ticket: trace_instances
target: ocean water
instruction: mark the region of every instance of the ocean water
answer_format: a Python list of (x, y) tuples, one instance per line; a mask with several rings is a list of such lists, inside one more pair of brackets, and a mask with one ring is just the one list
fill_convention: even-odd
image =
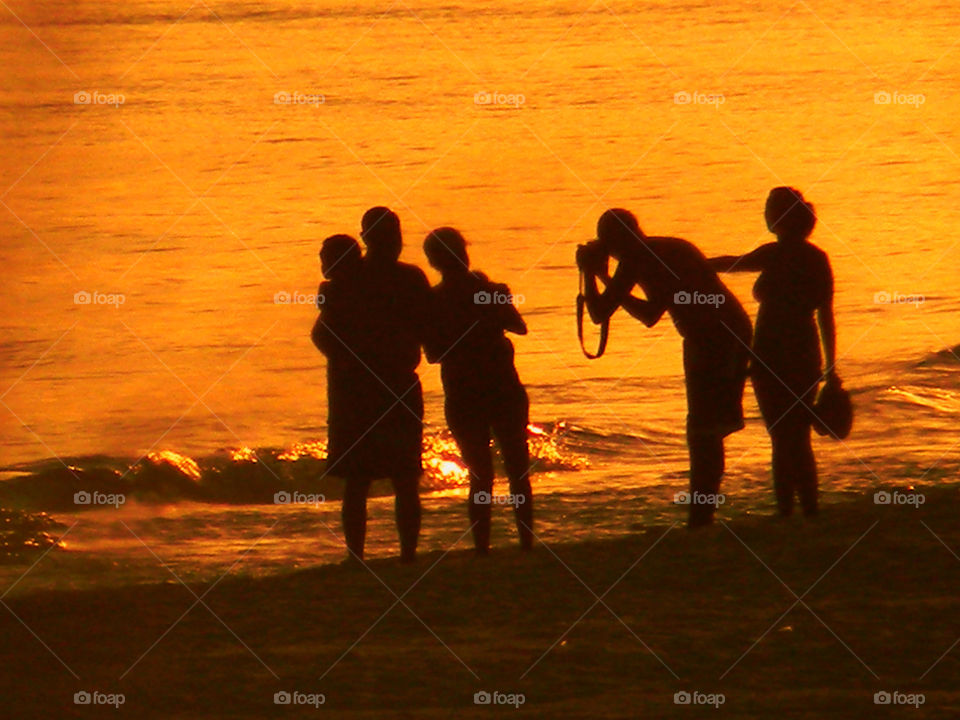
[[(960, 103), (954, 90), (960, 59), (949, 5), (928, 0), (912, 5), (908, 18), (897, 3), (794, 4), (562, 2), (524, 8), (507, 3), (239, 2), (79, 2), (10, 2), (0, 13), (0, 121), (4, 150), (0, 171), (0, 260), (4, 264), (0, 350), (2, 505), (51, 514), (69, 534), (18, 586), (97, 583), (243, 572), (268, 572), (340, 559), (337, 485), (321, 475), (325, 432), (324, 361), (309, 342), (320, 240), (333, 232), (357, 232), (363, 209), (386, 203), (403, 219), (406, 260), (424, 265), (421, 240), (435, 226), (454, 224), (468, 237), (473, 264), (520, 295), (531, 334), (516, 341), (518, 368), (530, 394), (539, 462), (536, 478), (538, 533), (545, 542), (629, 532), (647, 523), (683, 519), (672, 498), (685, 485), (684, 402), (679, 339), (667, 319), (651, 331), (618, 314), (605, 358), (588, 362), (577, 346), (573, 307), (578, 282), (572, 256), (606, 206), (630, 207), (648, 233), (687, 237), (709, 254), (745, 252), (770, 239), (761, 216), (768, 189), (781, 183), (799, 187), (819, 210), (813, 241), (829, 253), (836, 277), (839, 368), (858, 405), (855, 430), (847, 442), (817, 442), (826, 502), (887, 485), (956, 482), (960, 455), (960, 318), (956, 280)], [(424, 548), (467, 546), (462, 469), (443, 429), (439, 372), (423, 363), (429, 443)], [(770, 512), (769, 444), (748, 388), (748, 428), (728, 440), (727, 515)], [(389, 497), (372, 500), (371, 556), (396, 553)], [(123, 507), (82, 508), (71, 501), (76, 491), (124, 494)], [(323, 504), (276, 505), (272, 495), (283, 490), (325, 495)], [(729, 283), (753, 315), (752, 276), (732, 276)], [(508, 515), (499, 512), (496, 543), (513, 542)], [(16, 580), (34, 559), (12, 558), (2, 570)]]

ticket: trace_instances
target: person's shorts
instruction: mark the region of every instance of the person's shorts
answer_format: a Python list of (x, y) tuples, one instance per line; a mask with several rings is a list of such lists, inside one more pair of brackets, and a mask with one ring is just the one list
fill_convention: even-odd
[(415, 373), (386, 385), (368, 375), (362, 382), (339, 388), (336, 393), (331, 393), (328, 470), (332, 476), (367, 478), (395, 478), (416, 477), (422, 473), (423, 402), (421, 385)]
[(710, 341), (693, 341), (685, 339), (683, 345), (684, 365), (688, 406), (687, 435), (716, 435), (725, 436), (744, 428), (743, 397), (749, 362), (749, 347), (732, 334), (728, 337)]

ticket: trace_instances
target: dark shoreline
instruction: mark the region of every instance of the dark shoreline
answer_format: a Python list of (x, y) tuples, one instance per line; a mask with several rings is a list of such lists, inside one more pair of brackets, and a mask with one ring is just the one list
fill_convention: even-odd
[[(828, 507), (819, 519), (744, 518), (696, 532), (662, 525), (619, 539), (541, 546), (526, 557), (512, 548), (498, 549), (485, 561), (464, 550), (426, 554), (411, 568), (390, 560), (373, 560), (368, 567), (326, 566), (264, 578), (225, 577), (220, 583), (191, 585), (197, 597), (177, 582), (79, 591), (39, 591), (6, 598), (0, 624), (4, 717), (87, 716), (92, 708), (72, 703), (79, 690), (125, 694), (120, 710), (141, 717), (272, 717), (282, 712), (343, 717), (480, 717), (513, 709), (473, 705), (473, 694), (482, 690), (525, 695), (521, 714), (539, 717), (683, 717), (698, 710), (674, 703), (675, 692), (723, 693), (722, 713), (735, 717), (871, 717), (886, 710), (872, 703), (876, 691), (924, 693), (924, 705), (892, 709), (918, 717), (956, 717), (960, 711), (960, 650), (947, 651), (960, 636), (960, 616), (956, 612), (960, 587), (959, 485), (928, 491), (922, 506), (875, 506), (872, 496)], [(274, 692), (322, 693), (327, 701), (320, 708), (275, 706)]]

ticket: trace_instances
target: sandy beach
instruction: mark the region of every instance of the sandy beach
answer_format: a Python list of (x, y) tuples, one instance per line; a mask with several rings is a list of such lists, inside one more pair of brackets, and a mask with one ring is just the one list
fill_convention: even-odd
[[(554, 718), (682, 717), (716, 708), (726, 717), (876, 717), (887, 709), (919, 718), (954, 718), (960, 710), (957, 592), (960, 582), (960, 531), (955, 522), (960, 492), (954, 485), (924, 495), (923, 504), (877, 505), (872, 496), (831, 507), (816, 521), (746, 518), (696, 532), (664, 525), (618, 540), (538, 547), (531, 555), (503, 549), (483, 560), (462, 549), (426, 555), (413, 566), (378, 560), (365, 567), (330, 566), (256, 580), (228, 575), (216, 583), (187, 587), (178, 582), (96, 591), (10, 594), (0, 624), (5, 718), (83, 717), (115, 708), (77, 705), (73, 694), (86, 691), (100, 704), (123, 697), (119, 712), (140, 717), (188, 718), (318, 716), (353, 718), (487, 717), (493, 711)], [(896, 708), (875, 705), (875, 694), (885, 691)], [(487, 692), (498, 707), (474, 703), (477, 693)], [(275, 705), (277, 692), (290, 692), (291, 705)]]

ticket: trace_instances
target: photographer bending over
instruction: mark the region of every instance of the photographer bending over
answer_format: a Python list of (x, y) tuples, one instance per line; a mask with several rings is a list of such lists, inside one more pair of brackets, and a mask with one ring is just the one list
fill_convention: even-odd
[[(712, 523), (724, 467), (724, 437), (744, 427), (742, 403), (752, 332), (749, 317), (730, 290), (721, 281), (704, 256), (693, 244), (678, 238), (645, 236), (631, 212), (616, 208), (602, 213), (597, 226), (597, 239), (577, 249), (577, 262), (585, 280), (585, 299), (588, 312), (595, 324), (606, 322), (620, 306), (650, 328), (668, 311), (683, 340), (683, 359), (688, 407), (687, 438), (690, 457), (690, 504), (688, 526), (695, 527)], [(609, 256), (619, 261), (612, 278), (607, 270)], [(645, 300), (630, 294), (635, 284), (643, 290)], [(597, 278), (605, 285), (603, 292), (598, 290)]]

